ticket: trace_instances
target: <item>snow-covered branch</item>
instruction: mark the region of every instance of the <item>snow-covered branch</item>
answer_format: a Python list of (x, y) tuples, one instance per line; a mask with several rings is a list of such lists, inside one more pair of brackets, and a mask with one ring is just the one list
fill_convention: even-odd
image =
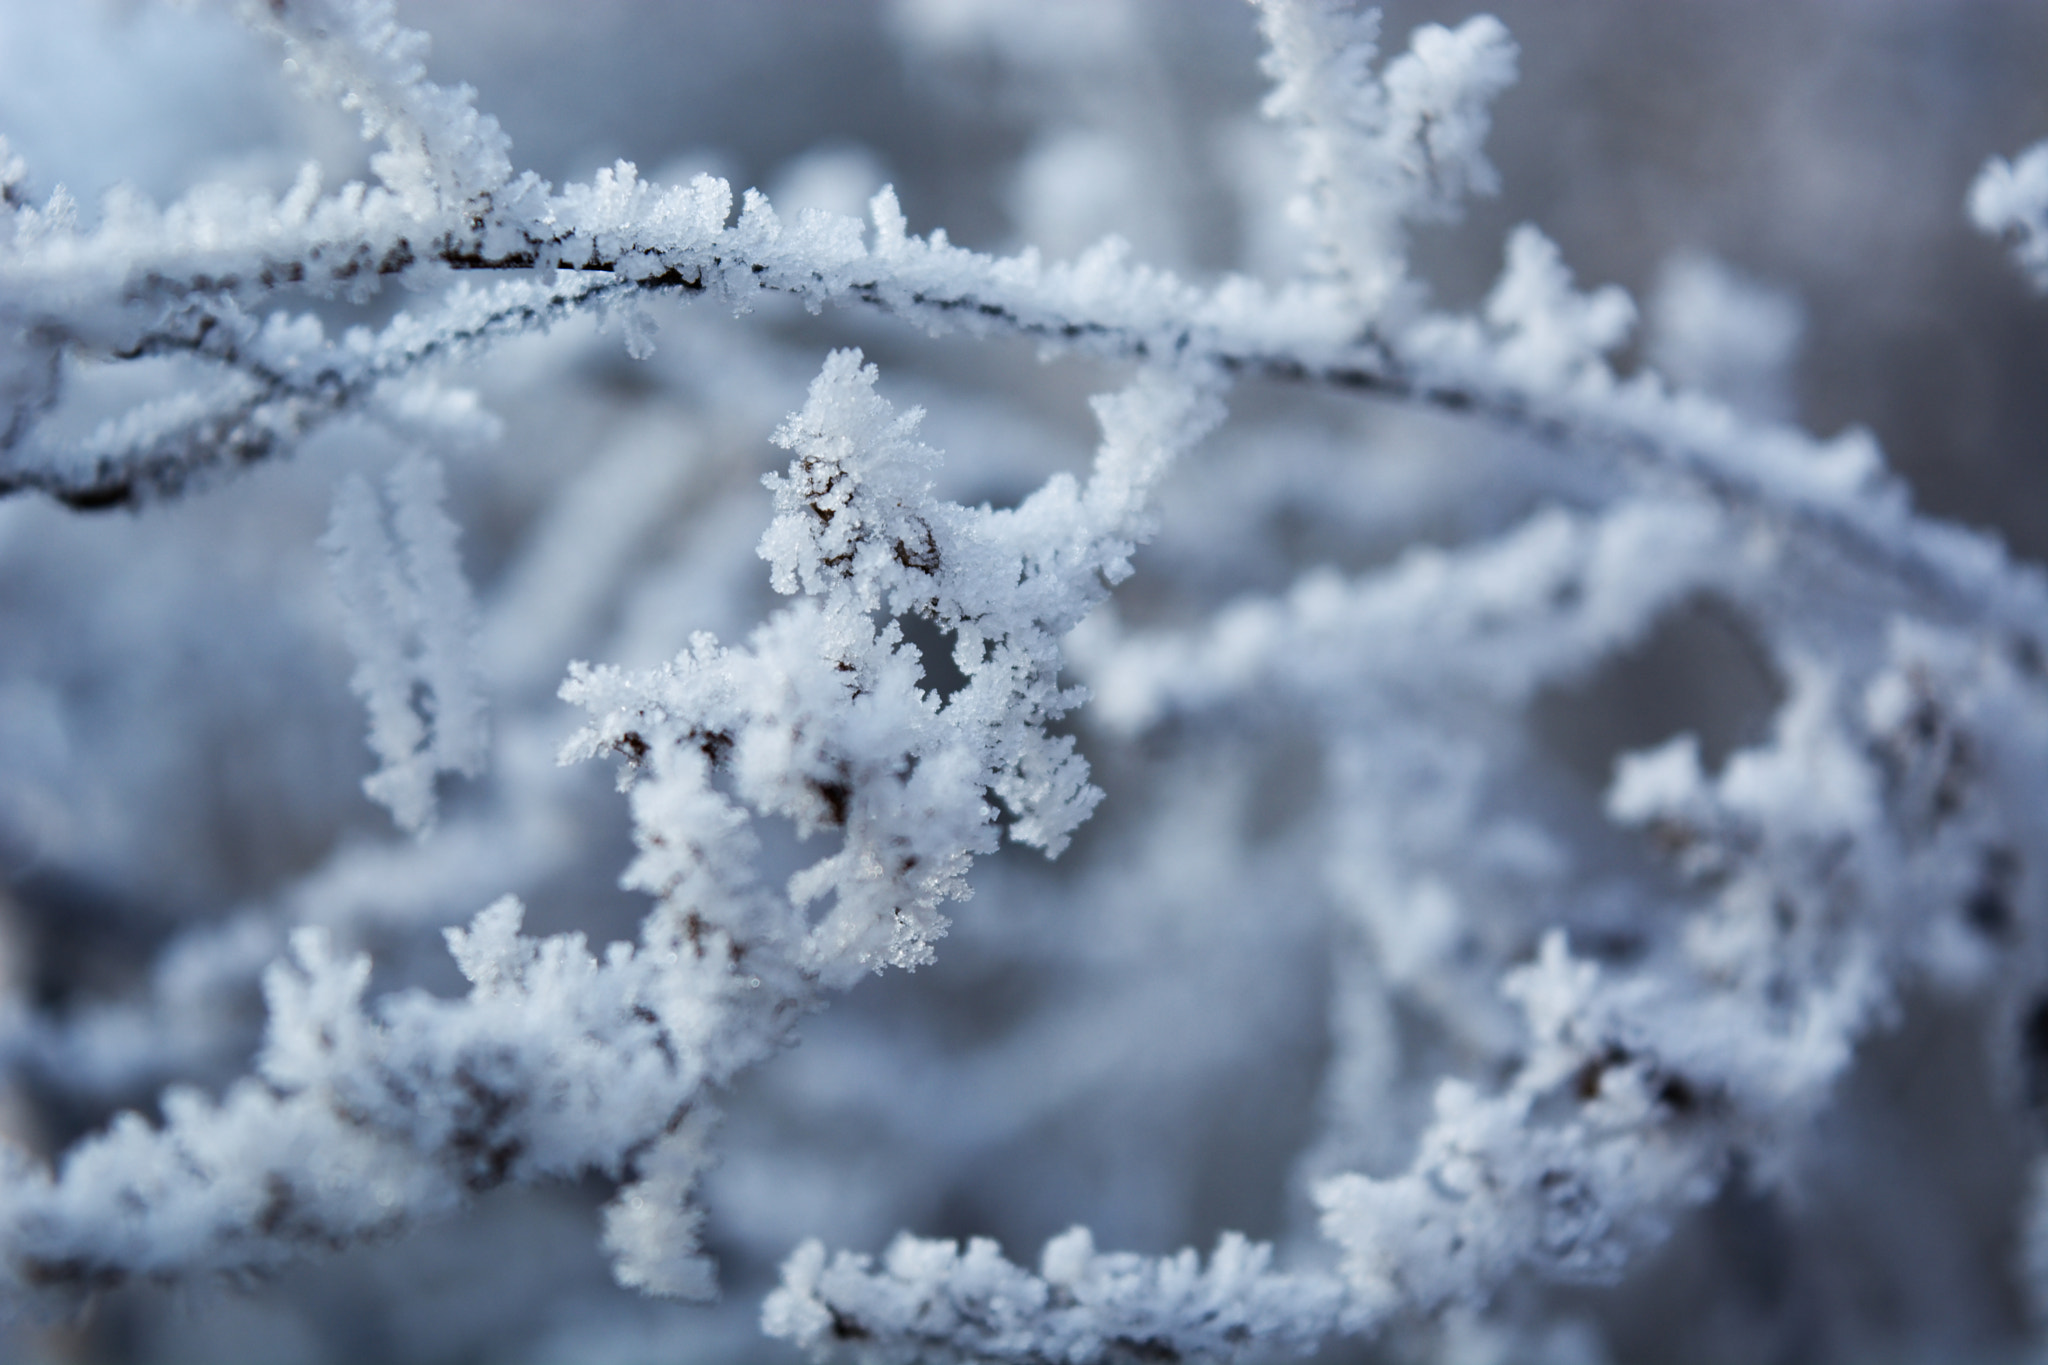
[[(1011, 837), (1057, 854), (1099, 798), (1070, 739), (1045, 732), (1079, 698), (1058, 686), (1059, 639), (1130, 570), (1128, 557), (1147, 530), (1143, 498), (1171, 459), (1222, 415), (1206, 385), (1147, 372), (1132, 389), (1096, 404), (1106, 440), (1087, 486), (1060, 475), (1012, 512), (962, 508), (932, 499), (925, 479), (934, 454), (913, 440), (922, 413), (896, 414), (873, 390), (877, 373), (855, 352), (836, 352), (777, 441), (797, 454), (786, 477), (774, 479), (778, 516), (761, 544), (779, 590), (806, 597), (765, 624), (745, 651), (723, 649), (704, 636), (672, 664), (644, 675), (578, 667), (563, 694), (598, 718), (571, 747), (580, 756), (614, 751), (626, 758), (641, 852), (628, 883), (688, 906), (708, 926), (736, 932), (719, 917), (736, 913), (782, 942), (802, 977), (841, 987), (882, 966), (926, 963), (946, 923), (937, 906), (964, 895), (971, 856), (995, 850), (993, 795), (1012, 814)], [(754, 887), (725, 850), (745, 848), (747, 816), (712, 783), (723, 774), (741, 803), (794, 821), (799, 834), (843, 830), (842, 850), (790, 878), (787, 899)], [(924, 663), (893, 620), (876, 627), (874, 613), (923, 616), (956, 636), (952, 660), (967, 682), (943, 702), (921, 686)], [(807, 928), (803, 908), (829, 895), (832, 909)]]
[(816, 1360), (843, 1358), (869, 1362), (951, 1361), (1054, 1362), (1228, 1359), (1249, 1353), (1309, 1354), (1346, 1322), (1346, 1294), (1331, 1276), (1274, 1272), (1271, 1247), (1225, 1233), (1205, 1266), (1191, 1249), (1166, 1259), (1097, 1251), (1087, 1230), (1078, 1227), (1046, 1243), (1037, 1275), (1004, 1259), (997, 1244), (981, 1238), (966, 1245), (901, 1237), (890, 1247), (879, 1267), (842, 1251), (828, 1263), (823, 1246), (813, 1240), (797, 1250), (784, 1268), (784, 1283), (763, 1305), (763, 1330), (806, 1348)]
[(1269, 703), (1283, 709), (1321, 700), (1354, 707), (1374, 688), (1392, 689), (1400, 706), (1420, 693), (1474, 692), (1495, 702), (1522, 703), (1539, 688), (1638, 638), (1666, 611), (1689, 594), (1715, 590), (1740, 594), (1766, 571), (1771, 555), (1765, 541), (1745, 547), (1725, 517), (1706, 507), (1643, 499), (1596, 519), (1548, 509), (1504, 536), (1460, 553), (1418, 548), (1389, 569), (1350, 584), (1327, 572), (1303, 577), (1282, 601), (1249, 600), (1228, 605), (1196, 636), (1166, 632), (1120, 638), (1107, 615), (1076, 635), (1075, 657), (1095, 696), (1095, 715), (1105, 724), (1136, 732), (1175, 714), (1222, 710), (1244, 713)]
[[(1954, 611), (1986, 612), (2009, 621), (2034, 614), (2041, 595), (1984, 539), (1913, 517), (1865, 432), (1827, 440), (1743, 420), (1712, 399), (1670, 392), (1653, 374), (1617, 381), (1604, 358), (1626, 335), (1634, 313), (1619, 290), (1577, 296), (1553, 246), (1529, 228), (1510, 239), (1506, 270), (1480, 318), (1404, 310), (1362, 336), (1348, 284), (1293, 284), (1277, 292), (1240, 278), (1205, 289), (1133, 263), (1110, 241), (1070, 263), (1044, 264), (1033, 251), (1001, 259), (911, 234), (892, 190), (874, 200), (871, 242), (856, 221), (811, 209), (788, 224), (756, 190), (733, 221), (730, 187), (709, 177), (662, 189), (624, 163), (558, 193), (528, 174), (457, 208), (359, 184), (322, 198), (312, 171), (281, 202), (204, 190), (166, 211), (118, 198), (90, 233), (27, 212), (0, 264), (0, 283), (39, 359), (68, 348), (115, 357), (190, 352), (227, 370), (220, 395), (191, 412), (134, 414), (81, 451), (13, 451), (0, 493), (41, 488), (79, 507), (117, 505), (179, 489), (197, 470), (251, 464), (417, 368), (586, 307), (618, 307), (640, 292), (710, 295), (740, 309), (761, 290), (880, 309), (931, 331), (1014, 332), (1103, 357), (1205, 364), (1229, 373), (1304, 382), (1465, 412), (1707, 489), (1767, 517), (1788, 517)], [(1414, 50), (1374, 77), (1368, 23), (1330, 2), (1269, 7), (1279, 88), (1273, 112), (1306, 130), (1311, 183), (1323, 186), (1340, 161), (1368, 179), (1346, 192), (1402, 219), (1442, 218), (1463, 188), (1491, 183), (1480, 148), (1486, 103), (1513, 75), (1512, 47), (1494, 21), (1417, 32)], [(402, 319), (375, 342), (324, 343), (305, 319), (255, 326), (239, 309), (289, 290), (363, 292), (399, 276), (418, 284), (474, 270), (557, 273), (553, 284), (455, 292), (439, 315)], [(1361, 134), (1368, 124), (1375, 151), (1345, 160), (1332, 149)], [(1373, 259), (1400, 269), (1398, 240), (1374, 238)], [(1319, 211), (1331, 223), (1367, 220), (1332, 201)], [(17, 405), (12, 425), (32, 427), (31, 409)]]
[[(441, 771), (475, 776), (486, 759), (487, 739), (482, 703), (470, 658), (475, 614), (457, 552), (457, 528), (442, 508), (443, 480), (439, 466), (415, 455), (393, 469), (388, 485), (398, 545), (394, 545), (375, 494), (359, 479), (343, 485), (325, 546), (330, 553), (337, 592), (349, 617), (347, 636), (360, 661), (353, 684), (370, 712), (370, 742), (380, 761), (379, 771), (364, 782), (367, 794), (391, 811), (401, 827), (420, 834), (434, 816), (434, 780)], [(415, 694), (425, 700), (424, 715)]]

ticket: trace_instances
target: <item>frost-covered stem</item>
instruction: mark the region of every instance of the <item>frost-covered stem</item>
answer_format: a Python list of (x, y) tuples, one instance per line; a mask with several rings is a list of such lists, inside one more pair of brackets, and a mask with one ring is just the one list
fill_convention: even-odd
[(983, 1360), (1011, 1365), (1137, 1365), (1141, 1362), (1232, 1359), (1247, 1354), (1308, 1354), (1341, 1329), (1360, 1325), (1347, 1319), (1345, 1288), (1334, 1276), (1271, 1270), (1272, 1248), (1226, 1232), (1205, 1267), (1192, 1249), (1163, 1259), (1096, 1251), (1087, 1229), (1074, 1228), (1046, 1244), (1036, 1274), (1005, 1260), (997, 1243), (975, 1238), (963, 1249), (955, 1242), (899, 1237), (876, 1267), (868, 1257), (841, 1252), (829, 1260), (821, 1243), (807, 1242), (785, 1264), (782, 1284), (763, 1305), (765, 1332), (805, 1348), (815, 1360), (848, 1359), (880, 1365)]
[[(762, 291), (878, 309), (929, 329), (1021, 334), (1093, 355), (1177, 364), (1348, 390), (1460, 412), (1699, 487), (1762, 518), (1782, 518), (1840, 544), (1851, 557), (1961, 616), (2015, 622), (2037, 617), (2043, 596), (1984, 538), (1916, 519), (1865, 436), (1823, 444), (1791, 429), (1752, 425), (1701, 397), (1671, 394), (1652, 376), (1617, 382), (1600, 357), (1624, 335), (1633, 311), (1616, 290), (1576, 297), (1551, 247), (1529, 229), (1511, 240), (1508, 270), (1482, 319), (1399, 311), (1361, 329), (1356, 277), (1272, 291), (1238, 278), (1205, 290), (1131, 263), (1110, 243), (1068, 264), (1044, 265), (1033, 251), (1001, 260), (910, 234), (892, 191), (876, 196), (871, 237), (853, 220), (808, 210), (788, 225), (752, 190), (735, 221), (730, 188), (708, 177), (664, 190), (643, 182), (626, 162), (561, 191), (501, 168), (502, 142), (461, 96), (427, 90), (411, 46), (389, 33), (388, 5), (361, 3), (321, 31), (355, 33), (330, 83), (355, 94), (385, 133), (409, 119), (424, 129), (421, 154), (448, 185), (422, 198), (419, 166), (324, 198), (309, 174), (282, 201), (195, 199), (163, 212), (120, 199), (92, 233), (79, 233), (59, 207), (17, 209), (13, 250), (0, 252), (0, 298), (26, 343), (16, 373), (48, 372), (60, 350), (117, 358), (185, 352), (239, 376), (219, 397), (175, 421), (141, 419), (97, 450), (39, 459), (27, 435), (55, 392), (49, 384), (9, 398), (10, 458), (0, 472), (0, 494), (37, 489), (81, 507), (121, 505), (182, 489), (194, 473), (268, 459), (316, 424), (360, 407), (375, 386), (515, 331), (650, 294), (713, 296), (737, 308)], [(1491, 183), (1480, 147), (1489, 100), (1513, 74), (1512, 48), (1496, 23), (1417, 31), (1414, 48), (1374, 78), (1366, 23), (1326, 0), (1273, 0), (1266, 11), (1278, 88), (1273, 112), (1297, 127), (1331, 232), (1391, 213), (1368, 255), (1400, 265), (1393, 224), (1450, 216), (1464, 191)], [(253, 327), (236, 310), (292, 292), (369, 291), (398, 276), (416, 285), (482, 272), (567, 271), (548, 286), (525, 279), (477, 300), (462, 293), (437, 316), (400, 323), (367, 360), (301, 342), (283, 364), (246, 344)]]
[[(196, 303), (159, 329), (142, 332), (117, 358), (185, 355), (217, 365), (241, 383), (228, 386), (212, 402), (171, 402), (106, 425), (65, 459), (0, 467), (0, 496), (37, 491), (82, 512), (131, 507), (183, 494), (187, 489), (289, 452), (306, 436), (329, 421), (369, 408), (387, 387), (403, 383), (427, 367), (476, 353), (501, 339), (562, 319), (617, 287), (611, 278), (563, 272), (550, 286), (512, 280), (485, 291), (459, 290), (426, 316), (401, 315), (377, 334), (330, 342), (314, 318), (279, 315), (260, 325), (229, 300)], [(65, 335), (53, 326), (45, 331), (52, 366)]]
[(329, 553), (331, 576), (345, 613), (345, 634), (359, 664), (351, 683), (371, 713), (370, 744), (380, 761), (380, 769), (363, 783), (366, 793), (390, 810), (401, 828), (423, 836), (435, 820), (435, 779), (445, 772), (476, 776), (486, 759), (486, 712), (471, 657), (476, 617), (457, 549), (458, 529), (442, 508), (443, 480), (439, 465), (414, 451), (394, 468), (386, 484), (392, 513), (388, 533), (380, 501), (363, 480), (351, 478), (339, 491), (330, 530), (322, 545)]
[(1453, 31), (1432, 24), (1418, 27), (1407, 52), (1373, 75), (1379, 14), (1340, 0), (1256, 0), (1268, 51), (1261, 65), (1276, 83), (1264, 111), (1290, 129), (1297, 144), (1304, 198), (1293, 206), (1316, 234), (1322, 269), (1336, 279), (1362, 321), (1412, 309), (1417, 289), (1406, 277), (1406, 230), (1409, 223), (1456, 220), (1467, 192), (1490, 194), (1498, 179), (1483, 153), (1492, 99), (1514, 81), (1517, 53), (1505, 27), (1493, 16), (1480, 15)]
[(466, 86), (449, 89), (426, 79), (424, 61), (430, 42), (426, 34), (398, 25), (392, 0), (242, 0), (246, 20), (283, 40), (288, 66), (314, 95), (337, 98), (343, 108), (360, 113), (364, 138), (382, 138), (387, 149), (372, 158), (373, 169), (413, 215), (424, 216), (436, 210), (466, 209), (483, 202), (512, 176), (509, 141), (495, 119), (474, 107), (475, 92)]
[[(341, 93), (390, 144), (382, 186), (321, 197), (313, 175), (280, 201), (189, 201), (163, 213), (122, 199), (91, 234), (69, 226), (68, 210), (15, 207), (20, 167), (4, 154), (16, 242), (0, 255), (1, 320), (27, 340), (12, 379), (47, 372), (53, 381), (9, 397), (0, 495), (35, 489), (88, 509), (179, 491), (197, 472), (261, 462), (325, 419), (358, 408), (375, 385), (507, 333), (645, 293), (710, 294), (738, 307), (760, 290), (873, 307), (929, 328), (1021, 333), (1097, 355), (1177, 363), (1374, 394), (1463, 413), (1703, 487), (1734, 505), (1810, 529), (1959, 617), (2016, 623), (2038, 619), (2043, 593), (1984, 538), (1917, 519), (1863, 437), (1822, 445), (1793, 430), (1749, 425), (1701, 398), (1672, 396), (1650, 377), (1617, 384), (1598, 359), (1626, 327), (1626, 301), (1596, 294), (1572, 364), (1536, 363), (1574, 303), (1546, 280), (1542, 253), (1520, 235), (1486, 320), (1401, 316), (1362, 334), (1352, 282), (1269, 291), (1237, 279), (1205, 291), (1124, 261), (1113, 246), (1049, 267), (1031, 253), (1000, 260), (909, 235), (892, 192), (876, 198), (871, 244), (854, 221), (809, 211), (789, 226), (753, 191), (735, 223), (729, 188), (710, 178), (659, 191), (624, 164), (556, 194), (532, 175), (512, 176), (501, 133), (469, 100), (423, 80), (418, 38), (394, 27), (388, 3), (304, 0), (257, 19), (281, 25), (318, 89)], [(1297, 128), (1329, 232), (1449, 216), (1462, 193), (1492, 183), (1481, 149), (1488, 102), (1513, 75), (1513, 46), (1491, 21), (1417, 32), (1413, 50), (1373, 76), (1370, 23), (1330, 0), (1272, 0), (1264, 6), (1277, 88), (1272, 112)], [(461, 298), (440, 317), (403, 324), (407, 345), (383, 348), (371, 364), (299, 352), (281, 365), (245, 344), (252, 327), (234, 311), (287, 291), (371, 290), (386, 278), (565, 268), (580, 273), (569, 283), (514, 286), (482, 309)], [(241, 376), (222, 396), (176, 421), (144, 420), (83, 458), (38, 459), (25, 438), (53, 396), (57, 351), (121, 358), (183, 351)], [(1978, 216), (2005, 226), (2030, 220), (2037, 156), (1979, 182)], [(1390, 225), (1366, 254), (1400, 264)]]
[(1698, 503), (1642, 498), (1593, 517), (1548, 508), (1492, 541), (1454, 551), (1418, 547), (1387, 568), (1349, 582), (1328, 571), (1306, 575), (1280, 599), (1253, 598), (1233, 602), (1197, 631), (1120, 633), (1106, 615), (1075, 634), (1070, 652), (1094, 695), (1095, 722), (1127, 734), (1140, 733), (1171, 716), (1221, 714), (1243, 720), (1270, 710), (1293, 716), (1303, 704), (1335, 708), (1341, 725), (1367, 705), (1399, 710), (1423, 692), (1447, 692), (1512, 705), (1638, 640), (1678, 600), (1708, 590), (1740, 596), (1755, 590), (1778, 557), (1762, 537), (1746, 542), (1724, 513)]
[[(671, 918), (654, 917), (640, 949), (614, 944), (599, 963), (576, 935), (537, 941), (519, 936), (520, 907), (509, 897), (448, 938), (472, 988), (461, 1001), (400, 994), (367, 1011), (368, 958), (337, 959), (318, 930), (294, 938), (295, 966), (273, 968), (265, 982), (272, 1022), (260, 1065), (263, 1080), (238, 1082), (218, 1104), (186, 1090), (167, 1094), (160, 1130), (131, 1115), (69, 1151), (55, 1177), (18, 1164), (0, 1187), (0, 1248), (11, 1297), (38, 1290), (76, 1293), (137, 1279), (176, 1281), (207, 1274), (242, 1276), (312, 1253), (383, 1235), (449, 1211), (471, 1194), (505, 1183), (600, 1170), (625, 1183), (609, 1219), (631, 1221), (641, 1183), (674, 1182), (678, 1162), (700, 1166), (711, 1108), (705, 1090), (773, 1050), (802, 999), (774, 991), (756, 977), (730, 981), (730, 964), (697, 950)], [(658, 1250), (630, 1237), (618, 1244), (622, 1276), (637, 1275), (664, 1292), (705, 1293), (709, 1274), (694, 1252), (680, 1195), (662, 1187), (675, 1215)]]
[[(314, 424), (354, 408), (375, 385), (521, 330), (646, 292), (716, 296), (736, 307), (757, 291), (791, 292), (815, 308), (831, 301), (875, 308), (929, 329), (1025, 334), (1100, 357), (1207, 364), (1227, 374), (1317, 385), (1469, 414), (1575, 452), (1600, 452), (1648, 476), (1677, 478), (1764, 519), (1781, 519), (1838, 544), (1855, 561), (1962, 618), (2034, 622), (2044, 601), (2033, 575), (2018, 574), (1988, 537), (1917, 518), (1861, 433), (1823, 444), (1793, 429), (1749, 424), (1706, 398), (1668, 393), (1656, 379), (1567, 383), (1519, 362), (1514, 320), (1497, 334), (1457, 335), (1466, 320), (1426, 318), (1398, 335), (1347, 342), (1313, 292), (1272, 294), (1241, 280), (1205, 292), (1100, 252), (1069, 265), (1044, 266), (1031, 254), (999, 260), (906, 234), (892, 194), (876, 199), (876, 242), (865, 247), (853, 221), (807, 212), (802, 229), (788, 233), (760, 195), (732, 225), (723, 181), (657, 192), (623, 167), (550, 203), (551, 232), (494, 257), (469, 250), (497, 228), (443, 249), (440, 260), (467, 268), (518, 270), (563, 263), (579, 270), (549, 286), (518, 283), (484, 295), (459, 295), (436, 317), (395, 324), (362, 361), (343, 355), (293, 370), (242, 353), (217, 304), (180, 312), (172, 326), (150, 324), (123, 342), (122, 354), (190, 352), (251, 374), (257, 391), (80, 472), (58, 462), (0, 470), (0, 494), (38, 488), (80, 506), (110, 506), (180, 489), (195, 471), (265, 459)], [(248, 286), (211, 276), (188, 287), (231, 297)], [(375, 251), (365, 245), (341, 252), (348, 260)]]

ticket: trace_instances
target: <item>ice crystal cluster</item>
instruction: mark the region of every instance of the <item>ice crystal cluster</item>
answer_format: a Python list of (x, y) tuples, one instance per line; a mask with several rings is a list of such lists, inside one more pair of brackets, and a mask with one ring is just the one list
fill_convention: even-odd
[[(1805, 315), (1790, 297), (1676, 241), (1650, 304), (1586, 283), (1539, 225), (1488, 230), (1496, 277), (1461, 306), (1420, 264), (1503, 182), (1487, 148), (1526, 55), (1494, 16), (1391, 33), (1349, 0), (1257, 0), (1248, 7), (969, 0), (774, 10), (781, 23), (847, 25), (1008, 111), (1010, 248), (955, 246), (909, 191), (941, 173), (828, 139), (740, 194), (712, 151), (552, 184), (389, 0), (80, 8), (75, 27), (146, 74), (116, 111), (201, 100), (177, 60), (259, 70), (303, 109), (252, 92), (290, 150), (207, 160), (151, 126), (127, 180), (191, 170), (163, 202), (125, 182), (82, 205), (22, 138), (0, 152), (0, 1298), (13, 1359), (980, 1360), (1025, 1365), (1278, 1358), (1551, 1361), (2021, 1357), (2048, 1307), (2048, 993), (2048, 579), (1987, 532), (1925, 514), (1865, 428), (1818, 437), (1791, 422)], [(2048, 142), (1940, 192), (2048, 290)], [(1190, 108), (1168, 31), (1230, 23), (1257, 44), (1238, 109)], [(1691, 709), (1641, 694), (1644, 657), (1685, 656)], [(1244, 207), (1234, 267), (1208, 239), (1226, 192)], [(1975, 1137), (1886, 1122), (1931, 1104)], [(769, 11), (696, 11), (706, 42)], [(58, 31), (15, 6), (0, 41)]]

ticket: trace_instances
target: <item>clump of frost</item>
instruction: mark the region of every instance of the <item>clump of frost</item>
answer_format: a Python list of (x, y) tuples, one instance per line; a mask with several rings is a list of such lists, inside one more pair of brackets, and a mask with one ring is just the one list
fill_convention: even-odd
[(1024, 1365), (1045, 1361), (1231, 1359), (1247, 1353), (1308, 1355), (1343, 1324), (1347, 1295), (1333, 1277), (1273, 1271), (1271, 1246), (1224, 1233), (1205, 1266), (1192, 1248), (1165, 1259), (1097, 1251), (1089, 1231), (1076, 1226), (1045, 1244), (1036, 1275), (1006, 1260), (994, 1241), (973, 1238), (964, 1249), (956, 1242), (899, 1236), (876, 1266), (869, 1257), (840, 1252), (828, 1261), (824, 1246), (813, 1240), (798, 1248), (783, 1268), (783, 1284), (767, 1298), (761, 1314), (764, 1332), (805, 1348), (816, 1360), (845, 1358), (866, 1362), (985, 1361)]
[(1367, 321), (1406, 300), (1406, 224), (1456, 220), (1466, 195), (1495, 193), (1498, 178), (1483, 152), (1492, 100), (1515, 79), (1517, 53), (1505, 27), (1490, 15), (1473, 18), (1455, 30), (1424, 24), (1412, 34), (1409, 50), (1373, 74), (1380, 15), (1336, 0), (1259, 0), (1262, 31), (1269, 46), (1263, 65), (1276, 84), (1264, 112), (1294, 131), (1303, 195), (1295, 211), (1317, 236), (1324, 268), (1342, 281)]

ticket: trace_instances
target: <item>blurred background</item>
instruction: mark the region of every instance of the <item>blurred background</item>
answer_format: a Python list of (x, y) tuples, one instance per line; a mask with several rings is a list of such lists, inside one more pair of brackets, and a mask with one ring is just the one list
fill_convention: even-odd
[[(768, 518), (769, 435), (832, 345), (864, 346), (893, 402), (924, 404), (949, 496), (1011, 504), (1055, 469), (1083, 467), (1095, 435), (1083, 399), (1119, 380), (1107, 366), (764, 300), (751, 317), (664, 307), (652, 361), (590, 324), (518, 341), (453, 374), (505, 421), (498, 443), (444, 455), (479, 601), (500, 746), (492, 775), (448, 792), (444, 829), (415, 847), (359, 791), (371, 763), (318, 541), (339, 476), (388, 468), (390, 443), (365, 424), (331, 428), (291, 463), (142, 515), (79, 516), (20, 500), (0, 506), (0, 982), (7, 996), (5, 1129), (47, 1155), (178, 1076), (214, 1086), (245, 1069), (262, 1021), (254, 978), (288, 922), (319, 922), (377, 955), (380, 987), (457, 988), (437, 935), (508, 889), (527, 897), (530, 929), (628, 937), (646, 905), (613, 885), (631, 850), (608, 772), (551, 765), (576, 720), (552, 695), (570, 657), (650, 665), (705, 628), (736, 642), (775, 604), (752, 546)], [(1163, 1252), (1229, 1227), (1307, 1245), (1302, 1159), (1330, 1111), (1329, 940), (1312, 733), (1125, 741), (1089, 729), (1076, 727), (1111, 800), (1060, 865), (1006, 853), (986, 864), (935, 969), (866, 986), (809, 1026), (805, 1045), (741, 1089), (709, 1198), (728, 1298), (713, 1310), (657, 1305), (613, 1288), (596, 1240), (601, 1186), (493, 1194), (462, 1220), (237, 1291), (126, 1289), (73, 1320), (0, 1328), (0, 1358), (58, 1361), (663, 1361), (793, 1359), (752, 1325), (775, 1265), (800, 1238), (877, 1251), (893, 1231), (1000, 1237), (1018, 1259), (1076, 1220), (1106, 1246)], [(1983, 160), (2048, 137), (2048, 7), (2028, 0), (1521, 0), (1491, 6), (1520, 41), (1522, 79), (1494, 107), (1501, 194), (1415, 242), (1415, 271), (1450, 308), (1484, 297), (1512, 224), (1539, 223), (1585, 285), (1626, 286), (1646, 320), (1620, 364), (1684, 369), (1685, 342), (1657, 319), (1704, 269), (1756, 302), (1783, 343), (1733, 399), (1824, 433), (1869, 426), (1928, 511), (1996, 530), (2024, 557), (2048, 558), (2048, 307), (1962, 212)], [(978, 249), (1070, 256), (1114, 231), (1143, 259), (1202, 281), (1231, 270), (1281, 280), (1299, 269), (1286, 141), (1261, 121), (1256, 14), (1238, 0), (399, 0), (400, 20), (431, 33), (434, 78), (471, 84), (513, 137), (515, 161), (560, 184), (623, 157), (662, 182), (709, 170), (776, 201), (855, 212), (892, 181), (912, 226)], [(1623, 1290), (1545, 1301), (1586, 1326), (1517, 1342), (1556, 1361), (1990, 1359), (2019, 1349), (2010, 1216), (2027, 1145), (1968, 1020), (1941, 1006), (1879, 1043), (1841, 1112), (1862, 1164), (1817, 1165), (1806, 1207), (1731, 1192)], [(1231, 426), (1166, 494), (1165, 529), (1118, 606), (1134, 621), (1186, 621), (1324, 562), (1355, 572), (1414, 544), (1491, 534), (1573, 478), (1487, 430), (1318, 395), (1248, 385)], [(295, 97), (273, 51), (213, 3), (0, 0), (0, 123), (39, 198), (63, 184), (87, 219), (123, 183), (164, 202), (208, 180), (283, 190), (309, 158), (334, 186), (368, 171), (349, 116)], [(1690, 617), (1531, 720), (1591, 812), (1613, 751), (1692, 725), (1720, 750), (1760, 732), (1777, 689), (1735, 627)], [(51, 429), (83, 430), (181, 376), (169, 365), (134, 376), (78, 372)], [(1382, 46), (1474, 11), (1440, 3), (1387, 3)], [(1227, 831), (1208, 866), (1149, 836), (1168, 821)], [(402, 296), (308, 306), (337, 326), (386, 318)], [(1411, 1348), (1461, 1365), (1496, 1349), (1473, 1337)], [(1910, 1170), (1920, 1192), (1876, 1209), (1860, 1193)]]

